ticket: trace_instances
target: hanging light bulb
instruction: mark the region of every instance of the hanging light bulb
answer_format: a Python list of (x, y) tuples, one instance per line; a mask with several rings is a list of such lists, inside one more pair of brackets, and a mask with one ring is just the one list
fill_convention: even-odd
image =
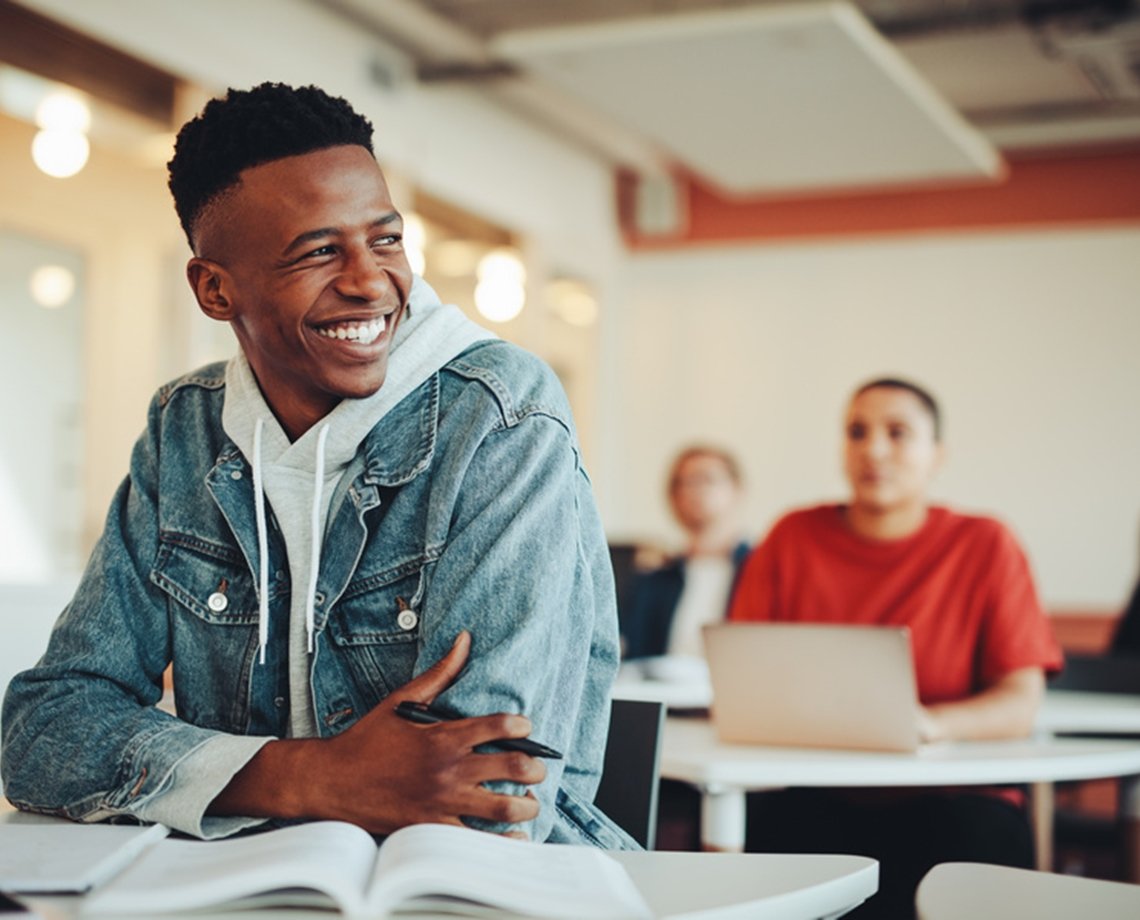
[(85, 132), (90, 128), (90, 110), (85, 101), (73, 91), (59, 90), (50, 93), (41, 101), (36, 111), (36, 122), (41, 130), (33, 137), (32, 156), (37, 167), (46, 174), (58, 178), (65, 178), (76, 174), (85, 166), (91, 149)]
[(479, 262), (476, 273), (478, 281), (475, 290), (475, 305), (479, 312), (488, 319), (495, 322), (507, 322), (518, 316), (525, 304), (525, 269), (517, 252), (511, 249), (496, 249), (486, 254)]
[(61, 307), (69, 301), (74, 293), (76, 284), (75, 276), (68, 268), (57, 265), (40, 265), (32, 274), (29, 281), (29, 288), (35, 302), (40, 306), (47, 309), (53, 309)]
[(46, 95), (37, 107), (35, 116), (36, 124), (43, 129), (85, 133), (89, 130), (91, 119), (90, 110), (85, 100), (76, 93), (64, 90), (57, 90)]
[(58, 178), (67, 178), (76, 174), (85, 166), (90, 153), (89, 142), (83, 133), (45, 129), (38, 132), (33, 139), (32, 150), (33, 160), (38, 168), (47, 175)]

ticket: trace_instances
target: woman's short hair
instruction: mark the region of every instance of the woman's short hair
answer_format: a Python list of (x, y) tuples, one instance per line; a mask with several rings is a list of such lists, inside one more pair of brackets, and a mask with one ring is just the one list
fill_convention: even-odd
[(743, 479), (739, 464), (735, 457), (725, 449), (709, 444), (692, 444), (682, 449), (674, 458), (670, 467), (667, 482), (667, 491), (671, 495), (675, 492), (681, 468), (690, 458), (707, 456), (715, 458), (721, 462), (735, 485), (741, 486)]

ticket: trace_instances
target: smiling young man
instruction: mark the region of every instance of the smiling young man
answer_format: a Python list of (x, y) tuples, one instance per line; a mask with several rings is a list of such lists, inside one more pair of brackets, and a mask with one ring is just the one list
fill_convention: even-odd
[[(797, 510), (780, 518), (746, 563), (731, 606), (731, 619), (892, 625), (910, 628), (920, 701), (919, 730), (924, 741), (1013, 738), (1030, 734), (1043, 692), (1045, 671), (1060, 667), (1060, 652), (1038, 599), (1027, 560), (1010, 531), (992, 518), (967, 515), (929, 503), (929, 487), (943, 460), (942, 422), (937, 403), (925, 389), (905, 380), (882, 377), (858, 388), (848, 404), (845, 421), (844, 467), (851, 491), (849, 502)], [(851, 916), (907, 917), (913, 914), (914, 886), (935, 862), (950, 860), (985, 861), (1033, 867), (1032, 840), (1022, 801), (1008, 790), (913, 793), (792, 790), (750, 797), (749, 847), (760, 851), (783, 848), (865, 853), (881, 860), (880, 894)]]
[[(179, 134), (169, 184), (193, 253), (186, 274), (203, 312), (233, 329), (241, 349), (233, 360), (191, 373), (159, 390), (82, 582), (39, 663), (10, 683), (3, 714), (4, 792), (18, 807), (91, 821), (130, 815), (202, 837), (221, 836), (274, 819), (343, 819), (380, 834), (421, 821), (461, 823), (534, 839), (618, 847), (636, 845), (592, 805), (608, 724), (608, 690), (617, 666), (617, 624), (608, 554), (563, 392), (547, 366), (466, 320), (412, 273), (402, 246), (402, 222), (372, 152), (372, 125), (348, 105), (316, 88), (266, 84), (211, 101)], [(464, 718), (427, 727), (396, 717), (402, 700), (433, 702)], [(529, 735), (565, 754), (548, 762), (487, 744)], [(170, 666), (176, 717), (157, 707)]]

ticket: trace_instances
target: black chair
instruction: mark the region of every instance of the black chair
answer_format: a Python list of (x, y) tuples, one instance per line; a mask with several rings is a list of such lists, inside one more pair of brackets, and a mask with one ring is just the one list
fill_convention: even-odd
[(611, 704), (611, 717), (602, 773), (594, 803), (616, 823), (648, 850), (655, 847), (661, 744), (665, 707), (659, 702), (614, 699)]
[[(1117, 817), (1108, 817), (1059, 804), (1054, 814), (1054, 839), (1055, 867), (1060, 871), (1119, 879), (1126, 878), (1127, 873), (1122, 861), (1124, 846), (1122, 834), (1123, 829)], [(1140, 694), (1140, 654), (1133, 650), (1115, 648), (1105, 655), (1067, 654), (1062, 672), (1049, 680), (1049, 689), (1098, 693)], [(1081, 783), (1059, 784), (1059, 790), (1080, 788)]]
[(1118, 621), (1112, 637), (1108, 653), (1113, 656), (1124, 655), (1140, 656), (1140, 580), (1138, 580), (1128, 603)]
[(626, 622), (632, 606), (633, 590), (638, 570), (636, 558), (640, 548), (636, 543), (610, 543), (608, 548), (615, 581), (615, 590), (619, 621), (619, 631), (623, 637), (627, 635), (628, 631)]
[(1113, 651), (1107, 655), (1067, 654), (1062, 671), (1050, 679), (1048, 686), (1050, 690), (1063, 690), (1110, 693), (1140, 694), (1140, 653), (1133, 651)]

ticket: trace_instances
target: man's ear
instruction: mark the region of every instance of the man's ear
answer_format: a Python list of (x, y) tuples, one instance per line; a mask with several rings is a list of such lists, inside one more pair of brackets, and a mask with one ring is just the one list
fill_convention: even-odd
[(227, 323), (234, 318), (233, 304), (228, 295), (230, 280), (226, 271), (221, 265), (208, 259), (193, 257), (186, 266), (187, 278), (202, 311), (210, 318)]

